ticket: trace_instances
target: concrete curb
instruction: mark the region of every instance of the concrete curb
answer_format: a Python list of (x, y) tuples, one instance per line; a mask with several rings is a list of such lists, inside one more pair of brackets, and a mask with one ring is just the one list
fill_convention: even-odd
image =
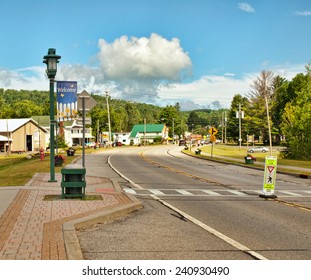
[[(68, 260), (83, 260), (83, 256), (78, 237), (77, 236), (76, 231), (82, 228), (91, 226), (95, 224), (105, 223), (128, 214), (139, 209), (143, 207), (140, 201), (130, 194), (125, 195), (132, 201), (126, 204), (120, 205), (103, 210), (96, 213), (92, 215), (74, 220), (69, 222), (64, 223), (62, 227), (67, 257)], [(114, 185), (118, 185), (115, 180)]]

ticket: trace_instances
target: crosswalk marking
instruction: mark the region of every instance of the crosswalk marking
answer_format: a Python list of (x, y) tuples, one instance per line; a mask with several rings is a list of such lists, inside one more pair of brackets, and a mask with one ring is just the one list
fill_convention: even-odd
[(135, 195), (136, 194), (138, 193), (133, 189), (129, 188), (124, 189), (124, 191), (126, 191), (124, 192)]
[[(263, 192), (259, 190), (243, 190), (219, 189), (214, 189), (210, 190), (202, 189), (140, 189), (124, 188), (125, 192), (133, 195), (140, 196), (152, 195), (161, 196), (170, 196), (168, 197), (177, 196), (202, 197), (212, 197), (216, 196), (221, 197), (219, 196), (226, 197), (247, 197), (257, 195)], [(284, 190), (280, 190), (276, 192), (278, 197), (311, 197), (311, 191), (303, 190), (293, 190), (295, 191), (290, 190), (286, 191)]]
[(162, 191), (153, 189), (148, 190), (153, 194), (158, 196), (162, 196), (165, 195)]
[(229, 192), (236, 195), (241, 196), (246, 196), (248, 195), (239, 191), (233, 190), (226, 190)]
[(222, 195), (214, 191), (208, 190), (202, 190), (203, 192), (209, 194), (211, 196), (220, 196)]
[(303, 195), (299, 194), (289, 191), (279, 191), (282, 193), (292, 196), (301, 196)]
[(186, 195), (193, 196), (193, 193), (188, 192), (190, 191), (182, 190), (176, 190), (177, 192), (183, 195)]

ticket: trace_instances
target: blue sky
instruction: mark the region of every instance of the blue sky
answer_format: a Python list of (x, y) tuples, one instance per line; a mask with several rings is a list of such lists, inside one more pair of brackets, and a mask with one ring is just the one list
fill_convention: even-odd
[(213, 107), (217, 101), (224, 107), (229, 107), (233, 96), (237, 93), (247, 94), (251, 83), (262, 70), (270, 70), (289, 79), (299, 73), (304, 72), (304, 66), (311, 60), (311, 37), (309, 33), (311, 25), (311, 0), (266, 0), (254, 1), (216, 0), (91, 0), (87, 1), (73, 0), (52, 1), (36, 0), (29, 1), (15, 0), (1, 1), (0, 31), (2, 36), (0, 47), (0, 88), (49, 90), (42, 59), (49, 48), (55, 48), (61, 57), (57, 80), (76, 80), (80, 91), (85, 90), (101, 95), (107, 88), (112, 97), (144, 102), (163, 106), (180, 102), (184, 108), (205, 107)]

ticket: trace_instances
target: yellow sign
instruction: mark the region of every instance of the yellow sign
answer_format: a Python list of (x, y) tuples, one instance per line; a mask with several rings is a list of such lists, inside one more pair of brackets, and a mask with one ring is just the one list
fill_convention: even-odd
[(218, 130), (216, 128), (212, 127), (209, 129), (209, 133), (212, 135), (216, 135), (218, 132)]
[(274, 194), (276, 178), (277, 161), (277, 157), (273, 156), (267, 156), (265, 160), (265, 169), (263, 187), (263, 191), (264, 195), (272, 195)]
[(216, 142), (216, 137), (213, 135), (210, 136), (210, 141), (212, 142)]

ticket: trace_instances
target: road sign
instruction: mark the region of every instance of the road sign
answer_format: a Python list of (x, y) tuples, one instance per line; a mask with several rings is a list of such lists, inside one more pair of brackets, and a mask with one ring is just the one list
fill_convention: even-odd
[[(79, 125), (83, 125), (83, 119), (84, 118), (80, 117), (76, 119), (76, 124)], [(91, 125), (92, 122), (91, 117), (86, 117), (85, 120), (85, 124), (87, 125)]]
[(216, 142), (216, 138), (215, 135), (211, 135), (210, 138), (211, 143), (212, 142)]
[(95, 105), (96, 107), (97, 102), (93, 98), (86, 90), (83, 90), (78, 96), (78, 110), (81, 111), (83, 110), (82, 101), (83, 97), (85, 100), (85, 110), (91, 110)]
[(212, 127), (209, 129), (209, 133), (212, 135), (216, 135), (218, 132), (218, 130), (216, 128)]
[(274, 196), (275, 187), (276, 177), (277, 161), (277, 157), (273, 156), (267, 156), (265, 160), (265, 166), (263, 186), (263, 192), (264, 196)]

